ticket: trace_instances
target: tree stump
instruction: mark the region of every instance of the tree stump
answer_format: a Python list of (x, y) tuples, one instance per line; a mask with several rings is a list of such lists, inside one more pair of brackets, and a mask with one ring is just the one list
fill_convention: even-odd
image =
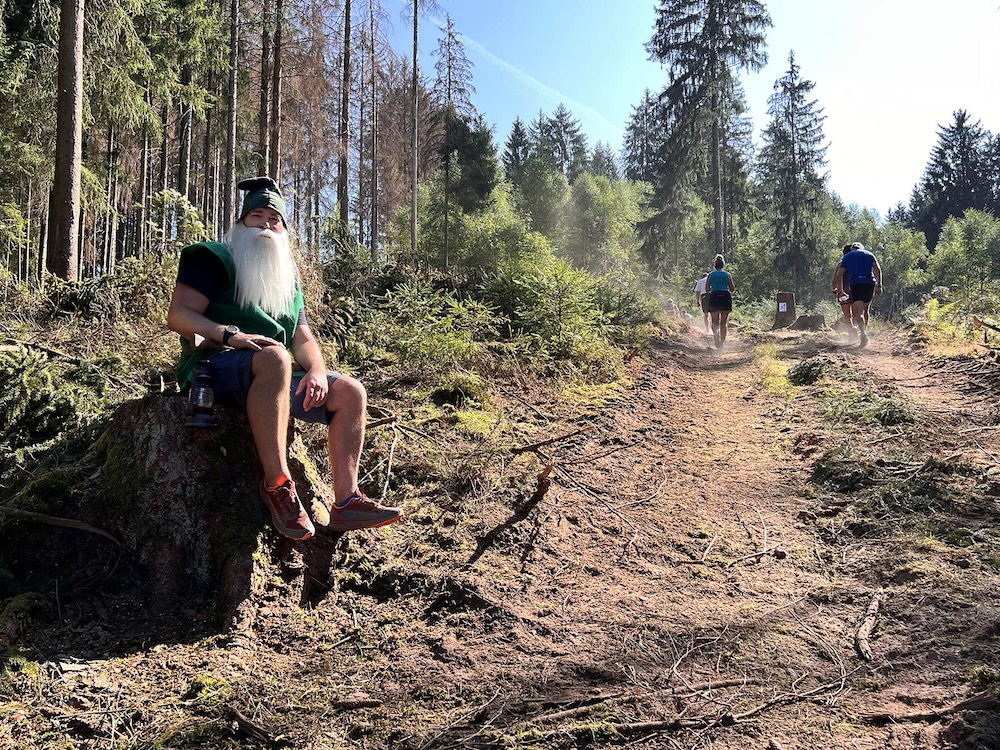
[[(121, 405), (83, 460), (71, 469), (56, 469), (31, 484), (16, 499), (19, 508), (42, 507), (46, 513), (82, 521), (110, 534), (120, 541), (128, 567), (137, 575), (148, 606), (167, 613), (178, 601), (201, 597), (215, 602), (217, 619), (226, 631), (252, 629), (257, 601), (277, 575), (283, 580), (282, 594), (297, 597), (300, 606), (315, 596), (315, 581), (326, 582), (339, 533), (318, 529), (316, 538), (298, 543), (279, 535), (271, 526), (270, 516), (257, 494), (262, 475), (246, 415), (233, 409), (217, 408), (219, 428), (187, 427), (188, 400), (178, 395), (148, 397)], [(24, 548), (13, 555), (23, 563), (18, 572), (26, 578), (45, 581), (45, 565), (65, 568), (111, 542), (80, 531), (44, 531), (24, 522)], [(313, 496), (330, 503), (334, 492), (323, 483), (301, 440), (290, 440), (290, 469), (306, 508)]]
[(801, 330), (818, 331), (826, 328), (825, 316), (821, 315), (803, 315), (796, 318), (795, 322), (788, 327), (793, 330)]
[(776, 311), (772, 329), (784, 328), (789, 326), (796, 320), (795, 303), (794, 294), (786, 291), (778, 291), (776, 298)]

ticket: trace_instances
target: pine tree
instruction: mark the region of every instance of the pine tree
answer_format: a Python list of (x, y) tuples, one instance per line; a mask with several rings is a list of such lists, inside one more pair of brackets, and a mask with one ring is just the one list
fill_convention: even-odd
[[(722, 122), (721, 114), (724, 101), (732, 92), (736, 74), (740, 69), (759, 70), (765, 63), (764, 33), (772, 22), (763, 4), (757, 0), (660, 0), (653, 37), (646, 46), (652, 57), (667, 66), (670, 79), (662, 98), (667, 109), (671, 139), (664, 153), (674, 162), (672, 168), (691, 166), (690, 153), (706, 141), (710, 145), (712, 194), (715, 217), (715, 248), (718, 253), (724, 253), (721, 165)], [(680, 182), (670, 181), (658, 191), (654, 201), (663, 207), (672, 199)]]
[(474, 113), (471, 97), (475, 90), (472, 84), (472, 64), (465, 52), (464, 47), (449, 13), (446, 18), (446, 25), (435, 54), (437, 58), (435, 66), (436, 78), (432, 91), (440, 103), (444, 129), (444, 140), (440, 151), (444, 165), (444, 268), (449, 267), (449, 205), (451, 185), (451, 165), (453, 154), (459, 151), (459, 139), (458, 126)]
[(538, 148), (546, 152), (552, 159), (556, 167), (567, 179), (571, 184), (586, 168), (588, 148), (586, 138), (582, 131), (579, 123), (565, 105), (560, 103), (551, 117), (543, 118), (538, 125), (539, 134)]
[(595, 145), (587, 164), (587, 172), (595, 176), (600, 176), (607, 177), (612, 183), (620, 179), (620, 173), (616, 157), (609, 144), (598, 141)]
[(527, 160), (530, 154), (531, 143), (528, 131), (521, 119), (517, 116), (513, 123), (505, 147), (502, 160), (506, 178), (515, 188), (519, 187), (522, 181)]
[(985, 211), (994, 208), (994, 186), (997, 179), (990, 174), (989, 160), (990, 134), (982, 128), (978, 121), (973, 122), (965, 109), (954, 112), (954, 121), (950, 126), (939, 129), (939, 137), (919, 185), (911, 196), (910, 213), (910, 226), (925, 233), (930, 250), (936, 246), (945, 222), (951, 217), (960, 217), (970, 208)]
[(663, 140), (663, 121), (660, 115), (657, 100), (647, 88), (640, 103), (633, 106), (632, 115), (626, 129), (623, 145), (624, 174), (627, 179), (652, 183), (655, 178), (655, 167), (658, 149)]
[(825, 152), (822, 112), (809, 97), (815, 86), (813, 82), (802, 78), (799, 66), (795, 63), (794, 54), (789, 53), (789, 69), (775, 84), (775, 92), (769, 100), (770, 123), (764, 132), (759, 164), (762, 200), (767, 220), (771, 227), (775, 253), (775, 272), (779, 274), (779, 280), (801, 294), (811, 295), (809, 281), (814, 276), (815, 264), (820, 254), (815, 223), (825, 192)]

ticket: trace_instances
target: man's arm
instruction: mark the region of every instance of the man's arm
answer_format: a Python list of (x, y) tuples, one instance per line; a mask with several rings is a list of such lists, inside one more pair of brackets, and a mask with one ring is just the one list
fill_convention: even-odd
[[(197, 336), (221, 344), (225, 330), (225, 325), (211, 320), (204, 315), (210, 301), (206, 296), (189, 285), (179, 282), (175, 286), (168, 311), (167, 324), (170, 329), (198, 345)], [(280, 345), (277, 341), (268, 337), (240, 332), (230, 337), (228, 345), (234, 348), (251, 349), (258, 352), (263, 346)]]
[(167, 324), (171, 330), (192, 341), (198, 336), (220, 344), (226, 327), (216, 323), (205, 317), (204, 313), (210, 302), (206, 296), (189, 285), (178, 282), (175, 286), (168, 311)]
[(875, 295), (878, 296), (882, 294), (882, 273), (880, 265), (876, 259), (874, 262), (872, 269), (876, 284), (875, 291)]
[(304, 408), (307, 410), (325, 403), (328, 393), (328, 384), (326, 367), (320, 346), (308, 325), (298, 325), (292, 341), (291, 349), (294, 359), (306, 372), (296, 390), (296, 396), (305, 391)]
[(296, 329), (291, 346), (291, 350), (296, 362), (306, 371), (316, 370), (321, 372), (325, 375), (326, 367), (319, 343), (313, 335), (309, 326), (299, 324)]

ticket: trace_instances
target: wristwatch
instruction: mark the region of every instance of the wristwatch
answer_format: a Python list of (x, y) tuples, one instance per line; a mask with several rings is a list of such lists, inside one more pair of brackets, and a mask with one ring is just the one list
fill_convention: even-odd
[(233, 325), (229, 325), (225, 327), (223, 336), (221, 342), (223, 346), (228, 346), (229, 342), (232, 337), (240, 332), (240, 330), (237, 326)]

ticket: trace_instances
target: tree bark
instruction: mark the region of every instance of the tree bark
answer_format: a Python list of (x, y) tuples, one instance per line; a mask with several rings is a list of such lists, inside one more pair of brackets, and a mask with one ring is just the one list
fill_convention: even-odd
[(228, 118), (225, 172), (223, 183), (223, 209), (221, 234), (229, 229), (235, 222), (235, 194), (236, 190), (235, 167), (235, 158), (237, 131), (236, 109), (237, 105), (237, 76), (239, 25), (239, 0), (231, 0), (230, 5), (231, 16), (230, 39), (230, 68), (227, 101)]
[(49, 271), (62, 279), (73, 280), (77, 278), (79, 247), (78, 243), (82, 146), (83, 60), (85, 0), (61, 0), (59, 56), (55, 169), (51, 207), (47, 265)]
[(369, 41), (370, 46), (371, 102), (371, 131), (370, 174), (370, 207), (371, 213), (369, 230), (370, 236), (370, 250), (373, 263), (376, 257), (378, 230), (378, 181), (377, 177), (378, 135), (377, 73), (378, 69), (378, 62), (376, 57), (375, 16), (374, 4), (370, 0), (369, 7), (370, 16), (369, 21), (370, 28)]
[[(315, 538), (297, 543), (277, 534), (259, 497), (260, 469), (246, 416), (235, 410), (217, 408), (219, 429), (187, 427), (188, 403), (183, 397), (155, 395), (122, 404), (79, 466), (54, 471), (20, 493), (16, 506), (25, 509), (44, 501), (48, 514), (73, 521), (73, 528), (53, 530), (51, 524), (41, 528), (32, 518), (20, 518), (16, 530), (0, 529), (0, 537), (19, 575), (24, 569), (43, 579), (49, 570), (54, 577), (80, 561), (111, 554), (137, 576), (149, 609), (164, 612), (176, 611), (177, 603), (201, 596), (215, 599), (218, 622), (225, 631), (251, 629), (258, 597), (277, 576), (285, 580), (294, 603), (301, 607), (323, 592), (329, 576), (333, 548), (340, 534), (320, 527)], [(306, 508), (314, 497), (329, 504), (334, 490), (313, 478), (320, 475), (300, 439), (289, 442), (290, 469)], [(87, 528), (110, 539), (103, 539), (84, 533)]]
[(272, 74), (271, 66), (272, 56), (272, 37), (270, 3), (264, 3), (262, 23), (262, 39), (260, 93), (258, 139), (260, 158), (259, 170), (262, 175), (266, 172), (270, 164), (270, 138), (271, 116), (270, 86)]
[(273, 49), (273, 62), (271, 96), (270, 148), (269, 175), (280, 184), (281, 162), (280, 146), (281, 140), (281, 127), (282, 109), (281, 105), (282, 43), (284, 21), (283, 14), (283, 0), (276, 0), (275, 13), (275, 25)]
[(411, 254), (412, 262), (416, 265), (417, 257), (417, 210), (418, 170), (417, 136), (418, 128), (418, 84), (419, 80), (418, 67), (418, 34), (419, 0), (413, 0), (413, 45), (411, 95), (411, 137), (410, 141), (411, 155), (411, 220), (410, 224)]
[(351, 16), (352, 4), (351, 0), (345, 0), (344, 11), (343, 69), (342, 78), (338, 165), (338, 179), (337, 196), (341, 229), (346, 232), (349, 218), (348, 181), (350, 121), (351, 59), (351, 37), (352, 31)]

